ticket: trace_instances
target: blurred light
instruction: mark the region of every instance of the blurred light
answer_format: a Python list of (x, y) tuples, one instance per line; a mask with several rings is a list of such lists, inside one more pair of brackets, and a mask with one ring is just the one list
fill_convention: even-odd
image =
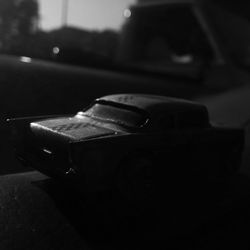
[(43, 151), (44, 152), (48, 154), (52, 154), (52, 151), (49, 150), (44, 148)]
[(31, 63), (32, 59), (29, 57), (21, 56), (20, 59), (21, 62), (27, 63)]
[(53, 54), (58, 54), (60, 51), (59, 47), (53, 47)]
[(131, 10), (129, 9), (125, 9), (123, 13), (124, 17), (126, 18), (130, 18), (132, 14)]
[(183, 55), (179, 56), (177, 55), (173, 55), (172, 58), (175, 63), (188, 64), (193, 62), (193, 56), (191, 55)]

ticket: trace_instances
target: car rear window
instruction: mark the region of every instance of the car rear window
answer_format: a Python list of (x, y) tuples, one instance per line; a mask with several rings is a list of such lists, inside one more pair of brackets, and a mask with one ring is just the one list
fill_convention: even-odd
[(109, 105), (97, 103), (94, 103), (89, 109), (84, 112), (85, 115), (95, 118), (103, 120), (121, 125), (128, 127), (132, 127), (137, 128), (142, 127), (147, 122), (148, 118), (146, 115), (138, 111), (127, 108), (116, 107), (115, 105)]

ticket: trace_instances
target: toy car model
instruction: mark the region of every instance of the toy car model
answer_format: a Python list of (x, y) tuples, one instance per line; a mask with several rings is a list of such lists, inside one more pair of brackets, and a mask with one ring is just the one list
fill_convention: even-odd
[(59, 178), (70, 178), (83, 185), (86, 190), (93, 190), (116, 185), (125, 193), (142, 197), (149, 194), (152, 190), (154, 183), (161, 184), (161, 188), (178, 179), (182, 181), (186, 179), (190, 184), (194, 180), (212, 180), (234, 172), (239, 168), (244, 141), (244, 135), (242, 129), (221, 127), (210, 125), (207, 108), (200, 104), (184, 100), (160, 96), (137, 94), (118, 94), (103, 97), (95, 100), (91, 105), (75, 115), (44, 118), (40, 117), (13, 119), (9, 121), (12, 127), (12, 133), (18, 158), (47, 175)]

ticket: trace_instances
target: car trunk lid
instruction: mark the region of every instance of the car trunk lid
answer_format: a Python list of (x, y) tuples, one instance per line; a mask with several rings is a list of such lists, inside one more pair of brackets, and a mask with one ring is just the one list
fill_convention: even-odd
[(61, 142), (64, 141), (70, 142), (99, 137), (117, 134), (119, 132), (114, 130), (113, 129), (101, 126), (102, 123), (87, 117), (80, 117), (74, 116), (76, 117), (70, 117), (51, 119), (34, 122), (31, 123), (30, 126), (32, 133), (37, 137), (43, 140), (56, 140)]

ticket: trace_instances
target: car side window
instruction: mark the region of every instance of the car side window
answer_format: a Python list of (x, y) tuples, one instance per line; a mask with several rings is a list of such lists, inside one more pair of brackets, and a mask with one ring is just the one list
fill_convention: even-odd
[(178, 128), (184, 128), (182, 129), (189, 128), (198, 128), (202, 127), (207, 126), (206, 120), (204, 118), (201, 114), (193, 112), (183, 112), (176, 115), (175, 124), (177, 129)]
[(152, 130), (157, 131), (155, 132), (159, 131), (159, 132), (163, 131), (167, 129), (171, 129), (175, 128), (175, 119), (174, 115), (169, 115), (169, 114), (167, 115), (163, 114), (158, 116), (157, 117), (153, 123)]
[[(137, 19), (131, 21), (137, 31), (133, 43), (135, 45), (134, 52), (130, 59), (132, 61), (142, 66), (154, 66), (163, 69), (172, 65), (190, 65), (202, 62), (210, 61), (214, 59), (214, 53), (211, 44), (192, 7), (184, 4), (183, 6), (177, 6), (173, 5), (165, 7), (164, 6), (151, 8), (146, 8), (142, 9), (138, 8), (133, 11)], [(150, 22), (146, 21), (150, 18)], [(125, 56), (128, 57), (127, 53)]]

